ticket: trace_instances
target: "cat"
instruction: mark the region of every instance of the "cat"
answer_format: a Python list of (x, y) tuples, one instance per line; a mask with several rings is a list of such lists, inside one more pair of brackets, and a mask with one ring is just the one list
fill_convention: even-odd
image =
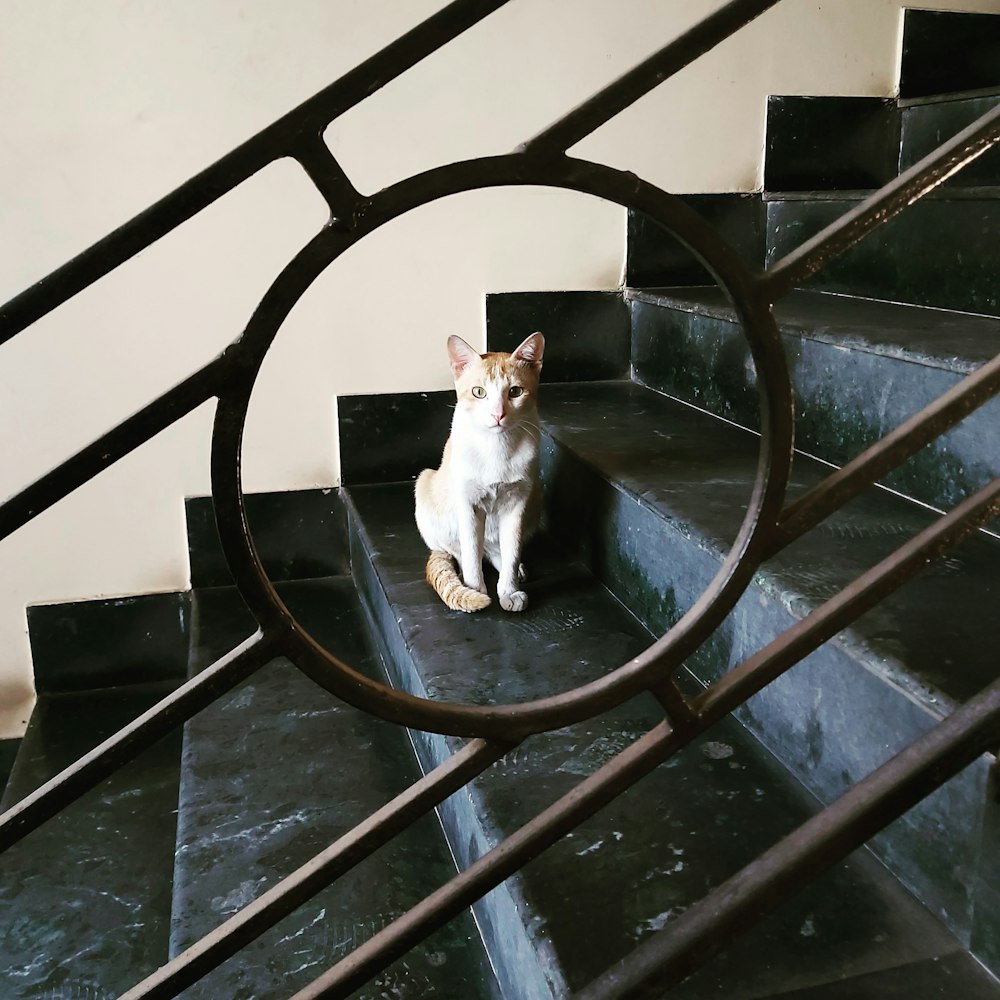
[(483, 574), (483, 557), (488, 558), (499, 574), (497, 593), (502, 609), (517, 613), (526, 609), (529, 600), (523, 589), (522, 545), (537, 526), (541, 505), (538, 465), (539, 434), (537, 400), (545, 337), (537, 331), (526, 338), (512, 353), (494, 352), (481, 355), (457, 335), (448, 338), (448, 353), (455, 384), (457, 400), (450, 433), (438, 470), (424, 469), (415, 483), (416, 524), (430, 551), (425, 578), (449, 608), (471, 613), (490, 605)]

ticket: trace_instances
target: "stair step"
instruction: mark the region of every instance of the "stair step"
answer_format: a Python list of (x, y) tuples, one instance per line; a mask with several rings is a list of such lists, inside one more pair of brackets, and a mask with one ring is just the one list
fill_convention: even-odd
[[(899, 169), (901, 173), (1000, 103), (1000, 92), (980, 93), (974, 95), (922, 103), (912, 103), (901, 110), (901, 137), (899, 151)], [(993, 149), (968, 165), (946, 182), (946, 188), (1000, 185), (1000, 149)]]
[[(247, 517), (257, 553), (271, 581), (283, 581), (327, 577), (346, 573), (343, 514), (337, 503), (336, 490), (320, 489), (245, 494)], [(233, 581), (218, 535), (213, 499), (209, 496), (185, 498), (185, 514), (192, 588), (231, 586)]]
[[(714, 278), (693, 254), (661, 225), (641, 212), (630, 210), (628, 214), (625, 277), (626, 285), (633, 288), (714, 284)], [(761, 268), (764, 264), (766, 233), (766, 209), (760, 194), (734, 193), (683, 195), (681, 199), (714, 227), (750, 267)], [(550, 381), (546, 370), (546, 382)]]
[(764, 170), (764, 188), (769, 191), (875, 188), (887, 183), (896, 176), (899, 153), (899, 113), (895, 101), (872, 97), (814, 97), (776, 95), (768, 97)]
[[(797, 448), (840, 466), (1000, 352), (999, 319), (815, 292), (796, 291), (775, 306), (775, 317), (784, 339), (795, 395)], [(755, 373), (742, 326), (725, 296), (715, 287), (628, 291), (633, 317), (633, 370), (638, 381), (753, 429), (759, 427)], [(937, 507), (951, 507), (1000, 473), (1000, 442), (993, 430), (1000, 419), (1000, 401), (993, 400), (946, 435), (925, 448), (884, 481), (894, 489)]]
[[(994, 188), (946, 189), (940, 197), (924, 198), (863, 238), (858, 244), (826, 265), (806, 286), (811, 289), (959, 311), (1000, 315), (1000, 287), (995, 279), (1000, 263), (1000, 190)], [(773, 196), (767, 201), (767, 264), (771, 265), (857, 205), (857, 196), (841, 193), (841, 197)]]
[[(811, 813), (816, 803), (739, 724), (727, 719), (484, 898), (475, 911), (505, 995), (519, 998), (560, 997), (580, 987)], [(606, 673), (643, 649), (652, 637), (580, 564), (568, 560), (542, 538), (527, 554), (531, 605), (523, 615), (505, 614), (495, 604), (474, 616), (447, 610), (421, 578), (426, 551), (413, 523), (412, 487), (407, 483), (351, 487), (349, 499), (354, 573), (395, 685), (419, 696), (482, 704), (528, 700), (561, 691)], [(722, 956), (669, 995), (690, 1000), (712, 996), (746, 1000), (954, 954), (961, 945), (865, 852), (861, 851), (727, 949)], [(594, 720), (530, 738), (473, 783), (468, 795), (452, 797), (441, 815), (460, 866), (465, 867), (663, 718), (654, 700), (643, 695)], [(415, 733), (420, 764), (426, 771), (446, 758), (458, 741)], [(562, 386), (560, 392), (570, 395), (580, 387)]]
[[(167, 737), (0, 856), (0, 995), (18, 1000), (50, 1000), (55, 997), (117, 997), (167, 960), (171, 872), (175, 838), (180, 732)], [(40, 696), (19, 751), (3, 801), (7, 809), (165, 696), (172, 685), (161, 684)]]
[[(634, 383), (593, 383), (574, 386), (546, 386), (542, 397), (543, 467), (550, 521), (565, 544), (581, 555), (616, 595), (656, 633), (664, 632), (698, 597), (717, 572), (746, 510), (756, 466), (757, 436)], [(1000, 641), (1000, 625), (994, 612), (1000, 591), (996, 541), (981, 535), (966, 542), (749, 702), (739, 716), (822, 801), (830, 801), (930, 727), (954, 706), (997, 677), (1000, 668), (992, 652)], [(884, 491), (872, 490), (766, 564), (723, 626), (688, 665), (708, 683), (776, 636), (924, 526), (934, 515)], [(996, 806), (986, 794), (990, 758), (984, 758), (874, 840), (875, 851), (930, 907), (966, 937), (973, 932), (973, 917), (989, 928), (997, 889), (982, 837)], [(829, 470), (804, 456), (795, 460), (791, 499)]]
[(1000, 86), (1000, 18), (994, 14), (933, 10), (906, 9), (904, 17), (900, 85), (900, 94), (904, 99), (988, 87)]
[[(187, 724), (185, 729), (170, 953), (176, 955), (372, 813), (420, 776), (405, 731), (338, 702), (284, 659), (278, 659)], [(183, 995), (187, 998), (290, 996), (455, 873), (436, 818), (431, 814), (303, 906)], [(471, 919), (451, 923), (355, 995), (360, 998), (493, 997), (492, 977)], [(345, 662), (377, 676), (382, 669), (365, 644), (365, 629), (350, 576), (279, 584), (281, 596), (307, 629)], [(253, 622), (233, 587), (195, 590), (192, 670), (200, 670), (254, 631)]]

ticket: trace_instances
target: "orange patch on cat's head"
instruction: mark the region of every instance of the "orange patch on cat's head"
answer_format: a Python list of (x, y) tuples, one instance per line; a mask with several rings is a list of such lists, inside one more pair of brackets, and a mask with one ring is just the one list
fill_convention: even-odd
[(544, 346), (544, 339), (541, 333), (532, 333), (514, 352), (491, 352), (481, 355), (460, 337), (452, 336), (448, 339), (449, 358), (456, 383), (471, 369), (475, 369), (482, 379), (508, 379), (515, 375), (531, 380), (533, 375), (533, 385), (537, 385), (538, 377), (541, 369)]

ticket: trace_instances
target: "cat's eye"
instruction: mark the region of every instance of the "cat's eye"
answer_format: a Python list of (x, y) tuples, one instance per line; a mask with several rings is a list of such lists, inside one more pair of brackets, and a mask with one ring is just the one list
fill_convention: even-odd
[(482, 386), (474, 386), (472, 389), (473, 396), (480, 399), (485, 398), (487, 394), (485, 388)]
[(510, 386), (509, 393), (509, 398), (516, 398), (522, 395), (524, 390), (521, 386), (515, 386)]

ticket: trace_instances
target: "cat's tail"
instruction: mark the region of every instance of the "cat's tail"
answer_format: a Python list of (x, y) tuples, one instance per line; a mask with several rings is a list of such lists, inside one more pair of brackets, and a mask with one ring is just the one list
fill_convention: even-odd
[(446, 552), (439, 550), (432, 550), (428, 558), (425, 571), (426, 580), (449, 608), (469, 613), (484, 609), (491, 603), (489, 596), (466, 586), (458, 575), (452, 557)]

